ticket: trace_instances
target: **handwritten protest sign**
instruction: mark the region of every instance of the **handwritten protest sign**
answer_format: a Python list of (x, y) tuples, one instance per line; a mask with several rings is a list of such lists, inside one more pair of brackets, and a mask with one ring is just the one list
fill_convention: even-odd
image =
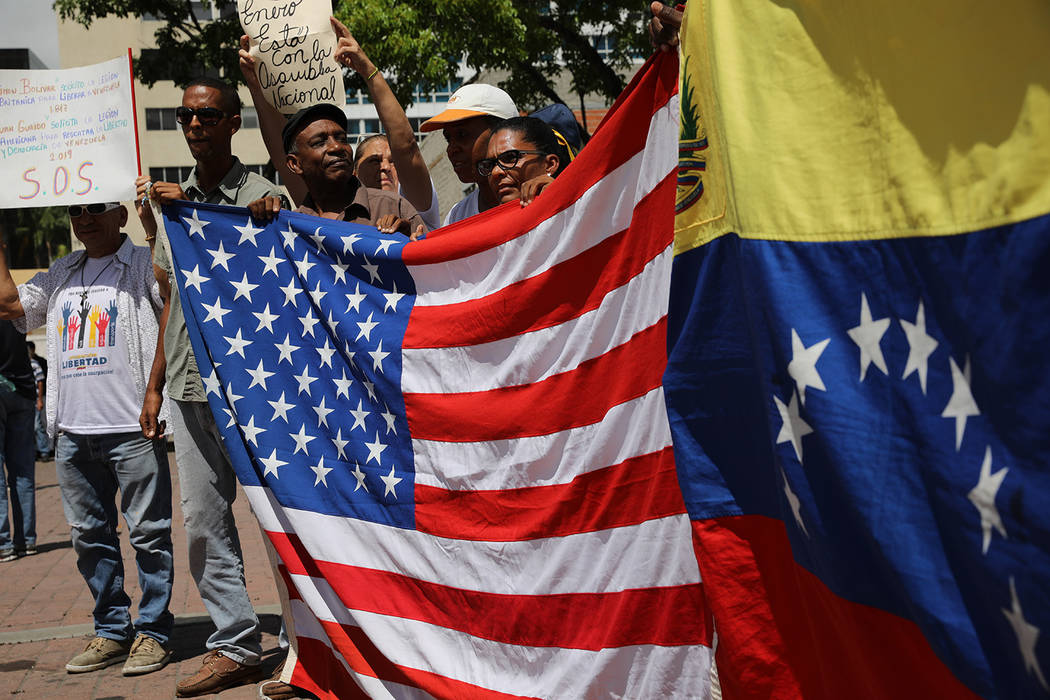
[(129, 58), (123, 57), (95, 65), (63, 70), (0, 70), (0, 208), (17, 208), (128, 200), (135, 195), (134, 180), (138, 172), (131, 76)]
[(257, 71), (261, 86), (270, 102), (282, 113), (290, 114), (314, 103), (325, 102), (343, 105), (345, 97), (341, 68), (333, 56), (337, 40), (330, 23), (331, 0), (238, 0), (237, 7), (242, 28), (249, 39), (249, 53), (257, 59)]

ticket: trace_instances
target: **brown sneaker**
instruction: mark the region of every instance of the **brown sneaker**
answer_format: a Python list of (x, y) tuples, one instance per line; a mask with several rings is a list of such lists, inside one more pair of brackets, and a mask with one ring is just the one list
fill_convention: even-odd
[(139, 634), (132, 646), (122, 671), (124, 676), (140, 675), (156, 671), (166, 666), (170, 659), (170, 652), (154, 638), (143, 634)]
[(258, 696), (260, 700), (302, 700), (316, 698), (313, 694), (280, 680), (284, 665), (284, 661), (276, 667), (270, 678), (259, 685), (258, 690)]
[(212, 651), (204, 656), (201, 669), (194, 675), (179, 682), (176, 687), (176, 697), (193, 697), (215, 693), (221, 690), (248, 682), (253, 682), (259, 679), (261, 675), (261, 669), (259, 665), (248, 665), (240, 663), (216, 651)]
[(131, 645), (131, 641), (118, 641), (99, 636), (95, 636), (84, 650), (68, 662), (65, 667), (68, 673), (83, 673), (98, 670), (122, 661), (127, 658)]

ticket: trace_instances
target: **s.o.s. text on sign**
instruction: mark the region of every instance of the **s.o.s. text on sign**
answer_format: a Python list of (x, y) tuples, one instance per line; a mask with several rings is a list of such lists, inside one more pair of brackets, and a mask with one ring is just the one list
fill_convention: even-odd
[(345, 98), (341, 67), (333, 58), (337, 40), (330, 23), (331, 0), (238, 0), (237, 7), (242, 28), (249, 39), (249, 52), (256, 60), (259, 82), (268, 100), (282, 113), (291, 114), (306, 106), (321, 102), (343, 105)]
[(32, 207), (126, 200), (134, 197), (134, 180), (137, 174), (137, 158), (132, 103), (130, 66), (127, 58), (118, 58), (100, 64), (64, 70), (0, 70), (0, 208)]

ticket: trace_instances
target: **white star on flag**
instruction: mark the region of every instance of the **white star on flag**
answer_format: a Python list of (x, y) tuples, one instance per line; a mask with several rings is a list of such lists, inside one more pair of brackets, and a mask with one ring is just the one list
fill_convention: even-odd
[(982, 553), (987, 554), (992, 536), (991, 531), (993, 527), (998, 531), (1003, 538), (1007, 538), (1007, 533), (1003, 524), (995, 503), (998, 492), (1009, 469), (1003, 468), (993, 474), (991, 471), (992, 461), (991, 447), (986, 447), (985, 455), (983, 460), (977, 485), (968, 494), (968, 498), (978, 512), (980, 517), (982, 533)]
[(258, 448), (257, 435), (266, 431), (266, 429), (254, 427), (254, 416), (251, 416), (247, 425), (241, 426), (243, 432), (246, 440), (250, 442)]
[(252, 381), (248, 388), (250, 389), (257, 385), (262, 387), (264, 391), (267, 389), (266, 383), (266, 379), (274, 374), (274, 372), (269, 372), (264, 369), (263, 360), (260, 359), (259, 363), (256, 369), (246, 368), (247, 373), (252, 377)]
[(787, 406), (775, 394), (773, 398), (782, 420), (782, 426), (777, 438), (776, 443), (790, 442), (794, 448), (799, 462), (802, 463), (802, 437), (813, 432), (812, 428), (800, 417), (797, 396), (794, 391)]
[(196, 234), (201, 236), (204, 240), (203, 230), (204, 226), (208, 225), (211, 222), (199, 219), (198, 210), (194, 210), (191, 217), (182, 217), (184, 222), (189, 226), (188, 237), (191, 237)]
[(382, 350), (382, 341), (381, 339), (376, 350), (370, 351), (367, 354), (373, 358), (373, 367), (374, 371), (383, 372), (382, 365), (383, 360), (391, 354)]
[(269, 303), (267, 303), (264, 308), (263, 312), (251, 312), (255, 316), (259, 323), (255, 330), (258, 332), (264, 328), (264, 327), (273, 334), (274, 330), (272, 325), (273, 321), (278, 320), (279, 316), (271, 313), (270, 310)]
[(292, 228), (290, 222), (287, 230), (280, 231), (283, 241), (283, 245), (287, 248), (292, 248), (298, 236), (296, 232)]
[(275, 348), (277, 348), (279, 352), (278, 365), (285, 360), (291, 365), (292, 363), (292, 359), (291, 354), (300, 348), (300, 347), (290, 343), (290, 334), (286, 333), (286, 337), (283, 343), (275, 344)]
[(223, 316), (231, 312), (229, 310), (225, 309), (221, 306), (221, 302), (219, 298), (217, 298), (213, 306), (206, 303), (201, 303), (207, 312), (204, 322), (213, 320), (217, 322), (220, 327), (223, 327)]
[(317, 227), (314, 233), (309, 236), (313, 241), (317, 249), (318, 253), (324, 253), (324, 248), (325, 236), (320, 234), (321, 227)]
[(804, 534), (809, 537), (808, 531), (801, 515), (801, 504), (800, 500), (791, 487), (787, 477), (786, 473), (782, 468), (783, 489), (794, 517), (798, 525)]
[(335, 410), (326, 407), (324, 396), (318, 405), (313, 407), (314, 412), (317, 414), (318, 422), (318, 427), (323, 426), (327, 428), (328, 427), (327, 416)]
[(244, 348), (252, 343), (252, 340), (242, 338), (242, 331), (238, 328), (236, 333), (233, 337), (223, 336), (223, 338), (231, 345), (225, 356), (236, 354), (245, 360)]
[(885, 318), (873, 320), (865, 294), (862, 291), (861, 300), (861, 313), (859, 325), (848, 330), (847, 333), (860, 350), (860, 382), (864, 381), (868, 367), (873, 363), (884, 374), (888, 375), (888, 369), (881, 348), (881, 340), (890, 325), (890, 318)]
[(396, 239), (381, 239), (379, 243), (374, 255), (378, 255), (381, 253), (386, 254), (391, 246), (397, 242)]
[(301, 451), (308, 456), (309, 455), (307, 445), (312, 440), (316, 439), (315, 436), (309, 435), (305, 433), (305, 422), (301, 427), (299, 433), (292, 433), (288, 435), (295, 441), (296, 445), (293, 455), (297, 454)]
[(396, 485), (404, 479), (395, 477), (394, 465), (391, 465), (390, 473), (387, 475), (379, 477), (385, 485), (384, 496), (393, 495), (395, 500), (397, 499), (395, 489)]
[(267, 403), (273, 408), (274, 412), (271, 421), (281, 418), (283, 420), (288, 424), (288, 418), (287, 414), (288, 410), (294, 407), (294, 405), (286, 402), (285, 399), (285, 392), (282, 391), (281, 395), (277, 401), (273, 401), (267, 400)]
[(259, 285), (248, 282), (247, 277), (247, 273), (243, 273), (241, 282), (230, 280), (229, 282), (236, 290), (234, 301), (242, 297), (247, 299), (248, 303), (252, 303), (251, 292), (259, 286)]
[(317, 263), (309, 262), (308, 258), (309, 254), (304, 252), (302, 261), (295, 261), (293, 258), (293, 262), (297, 269), (299, 275), (305, 282), (309, 271)]
[(370, 275), (370, 283), (374, 284), (380, 281), (380, 276), (378, 272), (379, 266), (370, 262), (367, 257), (363, 257), (365, 262), (360, 266)]
[(355, 312), (360, 313), (360, 303), (366, 299), (367, 295), (360, 292), (360, 283), (357, 283), (354, 293), (345, 295), (348, 301), (348, 306), (345, 313), (349, 313), (352, 309)]
[(386, 434), (392, 432), (396, 435), (397, 434), (395, 425), (396, 415), (390, 412), (388, 407), (385, 407), (384, 412), (380, 414), (386, 423)]
[(388, 445), (381, 443), (378, 439), (378, 431), (376, 434), (375, 441), (370, 443), (366, 441), (364, 444), (368, 450), (369, 453), (366, 459), (366, 463), (374, 458), (377, 464), (381, 464), (381, 455)]
[(320, 306), (323, 299), (327, 294), (328, 292), (321, 289), (321, 283), (319, 280), (315, 286), (314, 290), (310, 291), (310, 295), (313, 300)]
[(326, 337), (324, 342), (324, 346), (316, 348), (316, 350), (320, 356), (320, 366), (325, 366), (332, 367), (332, 357), (336, 351), (336, 349), (331, 347), (328, 338)]
[(310, 384), (317, 381), (317, 377), (310, 376), (308, 367), (304, 367), (302, 374), (292, 376), (298, 382), (298, 394), (306, 393), (309, 397), (311, 394)]
[(382, 293), (386, 301), (384, 308), (384, 313), (388, 310), (392, 311), (396, 313), (396, 309), (398, 302), (406, 295), (399, 293), (398, 294), (396, 282), (393, 285), (393, 291), (388, 293)]
[(822, 340), (811, 346), (807, 347), (803, 344), (796, 330), (792, 328), (792, 359), (788, 365), (788, 372), (796, 384), (801, 403), (805, 405), (805, 391), (808, 386), (823, 391), (827, 390), (815, 365), (830, 341), (830, 338)]
[(362, 322), (356, 322), (360, 330), (354, 341), (358, 340), (362, 337), (364, 337), (366, 341), (370, 341), (370, 333), (379, 323), (372, 321), (373, 313), (370, 312), (368, 318)]
[(346, 459), (345, 448), (349, 441), (341, 439), (341, 427), (337, 432), (336, 436), (332, 440), (333, 444), (337, 450), (337, 454), (340, 459)]
[(276, 449), (274, 449), (269, 458), (259, 458), (259, 462), (264, 466), (264, 476), (273, 474), (274, 478), (279, 478), (278, 471), (279, 467), (287, 465), (287, 462), (281, 460), (276, 457)]
[(342, 396), (349, 399), (349, 389), (353, 382), (352, 378), (347, 378), (346, 376), (345, 369), (341, 369), (341, 378), (332, 380), (336, 387), (336, 397)]
[(345, 284), (346, 280), (346, 273), (349, 266), (337, 260), (337, 261), (330, 264), (331, 267), (334, 273), (336, 282)]
[(970, 387), (970, 362), (968, 356), (965, 363), (965, 370), (961, 372), (953, 357), (949, 358), (953, 387), (953, 392), (941, 415), (946, 418), (954, 418), (956, 422), (955, 428), (956, 438), (955, 442), (956, 450), (960, 449), (965, 430), (967, 417), (981, 415), (973, 397)]
[(244, 226), (233, 226), (241, 235), (238, 241), (238, 245), (242, 244), (247, 241), (251, 243), (253, 246), (258, 247), (255, 239), (257, 235), (265, 229), (254, 227), (252, 224), (250, 216)]
[(926, 333), (926, 326), (923, 302), (919, 301), (915, 324), (900, 319), (901, 326), (905, 332), (909, 346), (909, 352), (902, 379), (906, 379), (913, 372), (917, 372), (922, 392), (925, 396), (926, 391), (928, 364), (928, 359), (939, 343)]
[(1011, 598), (1011, 610), (1001, 609), (1001, 611), (1008, 620), (1016, 635), (1026, 671), (1034, 675), (1045, 690), (1050, 690), (1040, 667), (1035, 650), (1040, 631), (1038, 627), (1029, 623), (1025, 618), (1016, 591), (1014, 577), (1010, 577), (1009, 582)]
[(318, 319), (314, 318), (312, 312), (312, 308), (307, 310), (306, 315), (298, 318), (304, 328), (302, 332), (304, 337), (308, 335), (314, 338), (314, 326), (319, 322)]
[(362, 410), (362, 400), (359, 399), (357, 410), (351, 408), (350, 412), (354, 419), (354, 423), (351, 427), (350, 432), (359, 427), (361, 428), (363, 432), (367, 432), (365, 424), (365, 420), (369, 413), (367, 410)]
[(356, 479), (356, 483), (354, 489), (354, 493), (362, 487), (367, 493), (369, 490), (365, 482), (365, 473), (361, 471), (360, 465), (355, 463), (355, 467), (352, 473)]
[(207, 376), (201, 375), (202, 381), (206, 390), (206, 394), (214, 393), (217, 397), (222, 398), (221, 387), (218, 377), (214, 370)]
[(275, 256), (275, 248), (271, 246), (271, 250), (268, 256), (258, 256), (258, 258), (264, 265), (264, 267), (260, 277), (264, 276), (268, 272), (272, 272), (275, 276), (279, 276), (278, 273), (277, 266), (285, 262), (285, 259)]
[(350, 235), (341, 237), (341, 241), (343, 244), (343, 253), (353, 253), (353, 244), (359, 240), (360, 240), (360, 235), (356, 234), (350, 234)]
[(333, 469), (324, 467), (324, 459), (323, 454), (319, 459), (318, 465), (310, 467), (316, 476), (314, 486), (322, 484), (327, 487), (326, 474), (334, 470)]
[(228, 261), (235, 257), (235, 253), (228, 252), (224, 250), (223, 243), (221, 240), (217, 249), (215, 250), (206, 250), (207, 253), (211, 255), (212, 259), (210, 269), (220, 266), (229, 273)]
[(201, 290), (200, 285), (210, 280), (210, 278), (204, 276), (199, 273), (199, 265), (195, 265), (192, 271), (181, 270), (181, 271), (185, 277), (187, 286), (193, 286), (199, 294)]
[(296, 281), (293, 277), (285, 287), (278, 287), (284, 294), (285, 298), (282, 304), (282, 308), (290, 303), (293, 307), (297, 307), (297, 296), (302, 293), (303, 290), (296, 284)]

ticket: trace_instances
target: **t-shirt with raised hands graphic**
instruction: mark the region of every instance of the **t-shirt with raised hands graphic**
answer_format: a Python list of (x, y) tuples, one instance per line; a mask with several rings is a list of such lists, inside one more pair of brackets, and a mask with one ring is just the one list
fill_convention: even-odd
[(117, 286), (121, 272), (121, 264), (112, 255), (98, 258), (86, 258), (82, 269), (74, 272), (57, 295), (59, 354), (57, 429), (77, 434), (98, 434), (139, 431), (138, 417), (141, 410), (120, 325), (128, 321), (119, 316), (117, 305)]

